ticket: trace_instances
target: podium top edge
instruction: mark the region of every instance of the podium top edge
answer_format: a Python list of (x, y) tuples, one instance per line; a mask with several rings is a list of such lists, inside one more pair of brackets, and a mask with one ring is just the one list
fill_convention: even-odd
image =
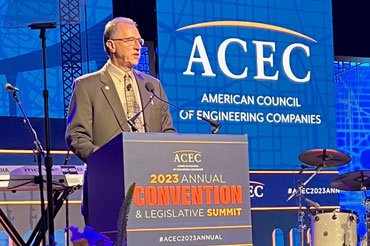
[(248, 145), (248, 135), (237, 135), (215, 134), (192, 134), (170, 133), (155, 133), (149, 132), (142, 134), (135, 133), (129, 132), (122, 132), (118, 138), (125, 142), (150, 143), (173, 143), (196, 144), (233, 144)]

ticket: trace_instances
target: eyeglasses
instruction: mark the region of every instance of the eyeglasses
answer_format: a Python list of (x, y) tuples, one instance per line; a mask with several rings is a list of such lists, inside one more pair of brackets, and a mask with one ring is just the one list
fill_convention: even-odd
[(125, 43), (130, 46), (134, 46), (136, 42), (136, 41), (141, 45), (139, 46), (143, 46), (144, 44), (144, 39), (140, 38), (137, 39), (132, 37), (130, 38), (120, 38), (112, 39), (110, 40), (117, 41), (121, 41)]

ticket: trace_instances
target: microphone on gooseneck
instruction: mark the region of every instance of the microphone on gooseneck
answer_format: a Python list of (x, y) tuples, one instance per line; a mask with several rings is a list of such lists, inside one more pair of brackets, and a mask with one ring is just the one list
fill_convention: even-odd
[(145, 87), (149, 93), (150, 92), (154, 94), (152, 95), (156, 95), (154, 93), (154, 87), (152, 83), (151, 82), (147, 82), (145, 85)]
[[(127, 120), (127, 121), (131, 128), (132, 132), (137, 132), (138, 130), (134, 122), (145, 109), (146, 109), (150, 102), (152, 102), (154, 96), (152, 95), (151, 95), (148, 101), (141, 110), (136, 113), (131, 117)], [(128, 84), (126, 88), (128, 91), (131, 90), (132, 86), (131, 84)], [(146, 88), (146, 85), (145, 86)]]
[(9, 92), (14, 92), (12, 93), (17, 92), (20, 90), (18, 88), (14, 86), (9, 83), (7, 83), (4, 85), (4, 89), (8, 91)]
[(68, 165), (68, 163), (70, 159), (70, 154), (71, 144), (70, 144), (67, 149), (67, 153), (64, 160), (64, 164), (62, 165)]
[(212, 134), (217, 134), (220, 129), (223, 126), (217, 122), (217, 121), (209, 119), (200, 115), (195, 115), (194, 113), (184, 109), (167, 101), (160, 97), (156, 95), (154, 91), (154, 87), (152, 83), (151, 82), (147, 82), (145, 85), (146, 89), (154, 95), (154, 97), (155, 97), (161, 101), (178, 109), (186, 112), (192, 115), (196, 116), (202, 120), (205, 121), (211, 125), (212, 130)]

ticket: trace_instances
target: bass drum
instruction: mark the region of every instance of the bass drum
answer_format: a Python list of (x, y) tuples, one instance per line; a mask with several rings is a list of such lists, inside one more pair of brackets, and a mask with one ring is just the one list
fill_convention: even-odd
[(358, 241), (357, 228), (358, 218), (356, 213), (351, 211), (335, 210), (331, 212), (321, 212), (311, 217), (311, 246), (327, 246), (329, 245), (338, 246), (346, 245), (344, 246), (356, 246)]

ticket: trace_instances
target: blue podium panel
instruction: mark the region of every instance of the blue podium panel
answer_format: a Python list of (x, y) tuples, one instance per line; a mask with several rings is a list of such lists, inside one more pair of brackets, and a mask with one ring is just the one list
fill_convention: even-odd
[(130, 210), (127, 228), (129, 245), (170, 245), (176, 244), (197, 245), (252, 245), (252, 233), (249, 191), (248, 146), (247, 135), (218, 135), (168, 134), (154, 133), (146, 134), (122, 133), (93, 154), (88, 161), (89, 201), (90, 222), (99, 231), (114, 237), (117, 230), (117, 221), (120, 207), (123, 201), (125, 193), (132, 183), (136, 183), (134, 194)]

